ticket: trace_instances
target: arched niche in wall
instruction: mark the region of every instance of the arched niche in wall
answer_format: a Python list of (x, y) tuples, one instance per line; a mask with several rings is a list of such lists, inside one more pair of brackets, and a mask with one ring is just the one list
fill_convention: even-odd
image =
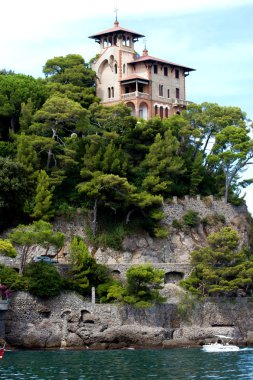
[(145, 120), (149, 119), (148, 118), (148, 105), (144, 102), (142, 102), (139, 107), (139, 117), (144, 119)]
[(102, 61), (98, 69), (98, 77), (102, 77), (101, 76), (103, 72), (107, 65), (108, 67), (109, 65), (109, 64), (107, 59), (106, 59)]
[(121, 272), (118, 270), (113, 270), (112, 273), (113, 278), (117, 280), (121, 278)]
[(184, 277), (184, 273), (176, 271), (171, 271), (173, 272), (168, 272), (165, 274), (164, 283), (166, 284), (173, 283), (175, 284), (180, 282)]
[(128, 108), (129, 107), (131, 110), (131, 114), (132, 116), (136, 116), (136, 112), (134, 103), (131, 102), (127, 102), (126, 104)]

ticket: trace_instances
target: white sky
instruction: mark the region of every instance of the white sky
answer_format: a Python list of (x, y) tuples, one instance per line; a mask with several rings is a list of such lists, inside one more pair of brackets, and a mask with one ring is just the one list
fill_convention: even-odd
[[(56, 56), (74, 53), (81, 54), (88, 62), (98, 51), (98, 45), (87, 36), (112, 27), (115, 17), (114, 10), (117, 2), (119, 25), (145, 35), (147, 47), (151, 55), (197, 69), (187, 79), (187, 98), (197, 103), (208, 101), (227, 106), (238, 106), (247, 113), (249, 118), (253, 119), (253, 94), (253, 0), (162, 0), (158, 1), (150, 0), (88, 0), (43, 0), (43, 2), (27, 0), (0, 0), (0, 68), (10, 69), (18, 73), (30, 74), (35, 77), (43, 76), (42, 67), (47, 60)], [(247, 204), (253, 213), (253, 184), (247, 190)], [(141, 39), (136, 45), (136, 49), (140, 54), (144, 45)], [(249, 169), (248, 176), (253, 178), (253, 169)]]

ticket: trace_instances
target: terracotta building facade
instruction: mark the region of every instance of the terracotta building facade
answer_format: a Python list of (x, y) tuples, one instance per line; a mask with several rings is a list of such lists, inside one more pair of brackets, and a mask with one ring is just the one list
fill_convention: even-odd
[(193, 69), (185, 66), (150, 56), (146, 48), (143, 51), (142, 56), (137, 55), (135, 51), (134, 44), (141, 38), (146, 36), (121, 27), (116, 19), (113, 28), (109, 29), (90, 36), (93, 39), (100, 45), (100, 51), (97, 58), (94, 62), (92, 67), (96, 74), (96, 95), (101, 99), (101, 103), (105, 105), (113, 105), (122, 102), (132, 109), (132, 115), (148, 120), (157, 115), (163, 118), (168, 117), (173, 114), (178, 113), (187, 105), (185, 86), (185, 79)]

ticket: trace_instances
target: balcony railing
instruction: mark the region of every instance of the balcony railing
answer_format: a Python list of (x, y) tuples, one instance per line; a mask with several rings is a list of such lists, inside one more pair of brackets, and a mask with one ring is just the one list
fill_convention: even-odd
[(182, 106), (184, 107), (190, 104), (191, 102), (181, 99), (175, 98), (170, 98), (169, 97), (168, 102), (173, 104), (171, 105), (175, 107), (178, 106)]
[(150, 98), (150, 94), (137, 91), (134, 92), (122, 94), (122, 99), (124, 100), (128, 100), (137, 98), (141, 98), (149, 100)]

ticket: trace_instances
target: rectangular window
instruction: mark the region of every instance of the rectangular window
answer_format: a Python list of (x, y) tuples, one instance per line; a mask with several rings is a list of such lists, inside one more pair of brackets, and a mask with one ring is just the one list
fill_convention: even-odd
[(154, 74), (157, 74), (157, 65), (154, 65)]
[(166, 67), (164, 67), (164, 76), (168, 76), (168, 68)]
[(163, 96), (163, 85), (159, 85), (159, 96)]
[(179, 70), (177, 69), (175, 69), (175, 78), (179, 79)]
[(180, 97), (180, 92), (179, 88), (176, 88), (176, 98), (179, 99)]
[(168, 88), (167, 93), (167, 97), (170, 98), (170, 90)]

